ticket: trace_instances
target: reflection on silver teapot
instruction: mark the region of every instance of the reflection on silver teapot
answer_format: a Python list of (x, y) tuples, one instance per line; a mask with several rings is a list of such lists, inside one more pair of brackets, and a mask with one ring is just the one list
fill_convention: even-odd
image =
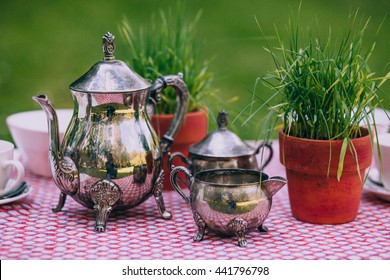
[[(53, 180), (61, 191), (59, 202), (52, 211), (60, 211), (64, 205), (67, 194), (83, 206), (97, 210), (95, 231), (104, 231), (109, 213), (115, 209), (128, 209), (138, 205), (153, 195), (163, 219), (170, 219), (171, 215), (165, 208), (162, 193), (164, 174), (162, 167), (162, 155), (168, 152), (171, 144), (182, 123), (188, 107), (188, 90), (180, 74), (160, 77), (152, 84), (131, 70), (124, 62), (115, 59), (113, 53), (115, 49), (114, 36), (109, 32), (103, 38), (103, 49), (105, 56), (103, 60), (95, 64), (82, 76), (69, 86), (74, 102), (74, 112), (62, 142), (59, 141), (57, 117), (52, 104), (44, 94), (32, 98), (41, 105), (47, 116), (49, 128), (49, 158)], [(161, 99), (161, 90), (168, 86), (172, 86), (177, 95), (178, 104), (174, 119), (169, 129), (160, 142), (151, 125), (147, 112), (153, 112), (153, 103), (158, 103)]]

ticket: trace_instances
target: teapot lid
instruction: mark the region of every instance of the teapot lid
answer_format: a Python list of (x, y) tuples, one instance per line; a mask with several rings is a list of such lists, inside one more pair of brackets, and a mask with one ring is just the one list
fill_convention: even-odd
[(209, 134), (199, 142), (189, 147), (189, 153), (195, 155), (209, 157), (226, 158), (244, 156), (251, 155), (255, 153), (255, 149), (243, 141), (234, 133), (228, 130), (227, 127), (228, 122), (227, 115), (227, 111), (223, 110), (219, 114), (217, 120), (218, 126), (219, 128), (215, 131)]
[(114, 42), (115, 36), (109, 32), (103, 36), (103, 51), (105, 55), (104, 59), (95, 64), (82, 76), (70, 85), (70, 89), (75, 91), (91, 93), (120, 93), (129, 92), (148, 89), (151, 85), (150, 81), (143, 78), (132, 70), (122, 61), (116, 60), (113, 54), (115, 50), (115, 46)]

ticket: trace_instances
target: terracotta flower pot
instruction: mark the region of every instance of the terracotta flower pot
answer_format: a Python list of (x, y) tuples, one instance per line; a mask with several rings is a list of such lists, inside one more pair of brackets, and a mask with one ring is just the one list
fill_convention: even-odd
[[(188, 147), (192, 144), (196, 143), (203, 139), (207, 135), (208, 127), (208, 117), (207, 110), (205, 109), (195, 112), (187, 113), (186, 117), (183, 124), (175, 138), (170, 150), (171, 153), (175, 152), (179, 152), (183, 153), (188, 158)], [(173, 114), (168, 114), (164, 115), (153, 115), (151, 121), (152, 121), (152, 125), (160, 139), (168, 129), (171, 122), (173, 118)], [(170, 172), (168, 168), (168, 157), (166, 154), (163, 159), (163, 168), (165, 173), (164, 186), (165, 189), (173, 189), (170, 183), (169, 176)]]
[[(341, 140), (313, 140), (288, 136), (281, 130), (279, 134), (280, 161), (286, 168), (289, 196), (291, 206), (292, 214), (295, 218), (305, 222), (321, 224), (338, 224), (353, 221), (357, 215), (361, 197), (365, 174), (365, 169), (370, 166), (372, 158), (372, 150), (369, 136), (367, 130), (363, 130), (365, 136), (351, 140), (352, 141), (356, 154), (348, 148), (345, 156), (343, 172), (339, 182), (337, 178), (337, 172), (340, 153), (343, 141)], [(358, 168), (361, 172), (359, 178)], [(356, 157), (359, 161), (357, 166)]]

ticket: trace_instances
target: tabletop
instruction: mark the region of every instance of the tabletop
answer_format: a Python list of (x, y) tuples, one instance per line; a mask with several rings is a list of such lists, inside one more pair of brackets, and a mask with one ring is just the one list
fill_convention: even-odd
[[(0, 206), (0, 242), (1, 246), (0, 259), (138, 259), (211, 259), (216, 260), (243, 259), (247, 260), (332, 259), (342, 260), (353, 259), (390, 259), (390, 203), (381, 200), (364, 190), (357, 218), (352, 222), (339, 225), (318, 225), (301, 222), (292, 217), (289, 204), (287, 186), (279, 191), (273, 198), (273, 206), (264, 225), (269, 229), (267, 233), (253, 231), (246, 234), (247, 247), (238, 247), (236, 237), (223, 237), (207, 231), (202, 242), (193, 242), (193, 238), (197, 230), (190, 208), (178, 194), (171, 190), (164, 190), (163, 194), (166, 207), (173, 215), (172, 220), (162, 220), (152, 197), (133, 209), (111, 213), (107, 223), (106, 232), (100, 233), (94, 232), (95, 218), (95, 211), (85, 208), (68, 197), (62, 212), (54, 213), (50, 208), (57, 202), (60, 191), (51, 179), (34, 175), (27, 171), (26, 180), (33, 188), (32, 192), (26, 197), (18, 201)], [(284, 167), (279, 163), (277, 143), (273, 142), (275, 154), (270, 164), (264, 169), (269, 176), (285, 176)]]

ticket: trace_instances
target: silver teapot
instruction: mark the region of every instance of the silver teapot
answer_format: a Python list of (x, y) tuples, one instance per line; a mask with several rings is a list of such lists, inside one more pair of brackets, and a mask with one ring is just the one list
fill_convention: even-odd
[[(232, 235), (238, 237), (238, 246), (245, 247), (247, 243), (245, 233), (256, 228), (261, 232), (266, 232), (269, 230), (263, 225), (271, 209), (273, 195), (277, 193), (286, 183), (286, 179), (277, 176), (269, 178), (267, 174), (255, 170), (235, 169), (217, 169), (201, 171), (193, 175), (186, 167), (178, 166), (171, 171), (170, 179), (173, 187), (183, 198), (186, 202), (190, 203), (191, 209), (193, 213), (193, 217), (198, 230), (193, 240), (198, 242), (203, 239), (206, 228), (223, 235)], [(185, 187), (190, 188), (190, 197), (185, 195), (180, 186), (180, 182), (185, 183)], [(187, 183), (178, 177), (181, 172), (189, 179)]]
[[(46, 95), (33, 96), (33, 99), (38, 102), (46, 113), (49, 127), (49, 159), (53, 180), (61, 191), (58, 204), (53, 209), (54, 213), (61, 210), (68, 195), (80, 204), (96, 211), (96, 221), (95, 230), (99, 232), (105, 231), (109, 213), (116, 209), (127, 209), (139, 205), (153, 194), (162, 218), (169, 219), (173, 216), (165, 209), (162, 193), (164, 174), (162, 167), (162, 156), (169, 151), (170, 146), (183, 121), (188, 108), (188, 90), (180, 75), (169, 75), (158, 78), (153, 85), (129, 68), (124, 62), (115, 59), (113, 54), (115, 49), (114, 37), (110, 32), (103, 36), (104, 59), (96, 63), (83, 75), (69, 86), (74, 102), (74, 112), (62, 142), (59, 139), (57, 117), (53, 106)], [(153, 112), (153, 106), (161, 100), (161, 91), (168, 86), (172, 86), (177, 95), (177, 110), (172, 124), (160, 142), (151, 124), (148, 113)]]

